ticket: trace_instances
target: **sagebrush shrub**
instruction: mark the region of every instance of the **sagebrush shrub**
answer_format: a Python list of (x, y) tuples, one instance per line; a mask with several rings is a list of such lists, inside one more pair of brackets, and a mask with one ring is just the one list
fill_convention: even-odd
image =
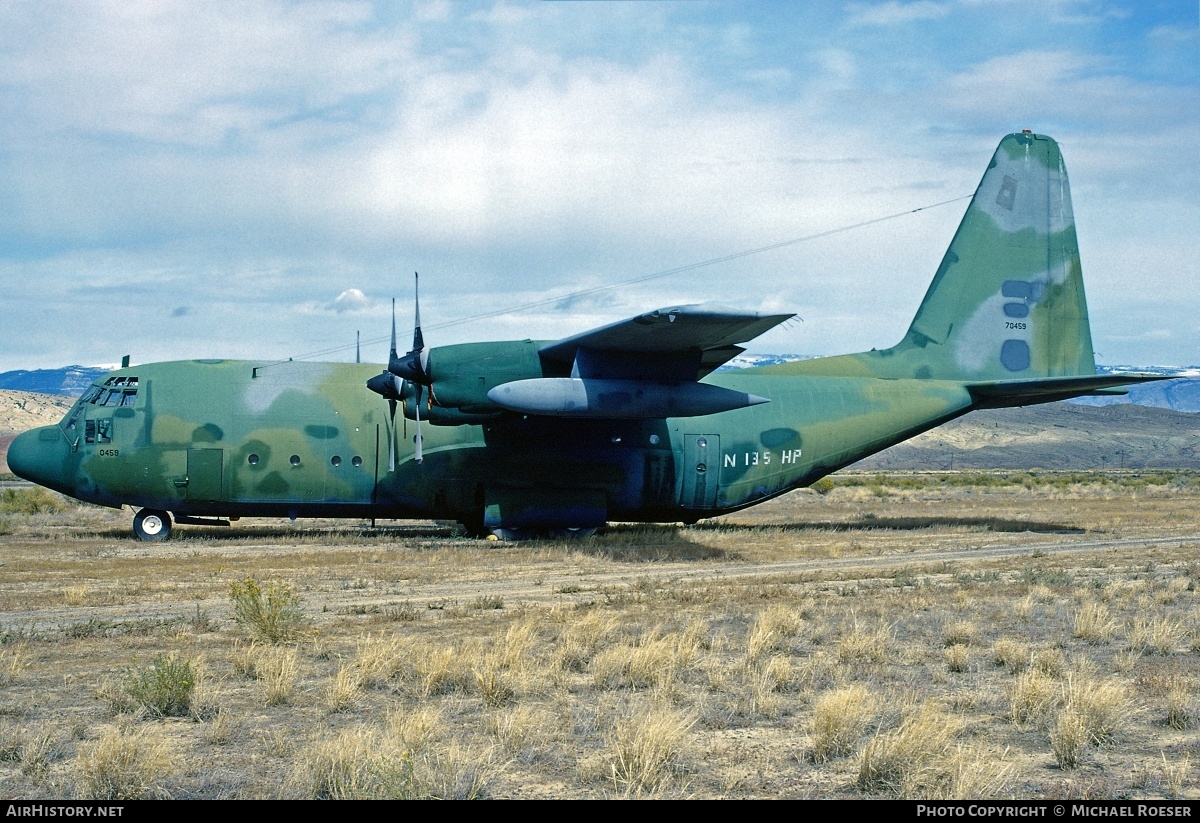
[(292, 585), (279, 581), (269, 581), (265, 587), (251, 579), (231, 583), (230, 596), (233, 605), (235, 621), (254, 638), (272, 643), (282, 643), (297, 638), (305, 621), (301, 608), (301, 598)]
[(173, 653), (168, 655), (160, 653), (149, 666), (135, 668), (127, 672), (124, 691), (132, 701), (154, 717), (184, 717), (192, 714), (192, 704), (197, 674), (192, 664)]

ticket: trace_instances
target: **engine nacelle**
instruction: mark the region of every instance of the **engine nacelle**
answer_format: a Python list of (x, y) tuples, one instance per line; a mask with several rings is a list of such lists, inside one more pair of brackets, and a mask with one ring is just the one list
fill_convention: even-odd
[(534, 378), (505, 383), (489, 391), (488, 398), (501, 407), (521, 413), (562, 417), (579, 417), (645, 419), (702, 416), (769, 402), (766, 398), (717, 386), (694, 382), (662, 383), (648, 381), (594, 378)]

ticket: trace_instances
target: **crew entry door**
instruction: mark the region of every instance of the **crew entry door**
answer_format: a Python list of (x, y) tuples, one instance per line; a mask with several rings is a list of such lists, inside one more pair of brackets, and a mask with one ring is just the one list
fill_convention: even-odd
[(714, 434), (706, 435), (687, 434), (683, 436), (683, 459), (679, 474), (681, 481), (679, 501), (681, 507), (703, 509), (715, 508), (720, 478), (721, 462), (720, 437)]
[(189, 449), (187, 453), (187, 499), (198, 501), (218, 501), (224, 499), (222, 492), (223, 456), (223, 449)]

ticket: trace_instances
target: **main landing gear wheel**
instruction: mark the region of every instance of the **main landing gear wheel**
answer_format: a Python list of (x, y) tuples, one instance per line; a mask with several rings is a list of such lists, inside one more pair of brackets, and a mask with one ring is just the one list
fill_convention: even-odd
[(133, 531), (138, 539), (144, 541), (162, 541), (168, 538), (172, 529), (172, 522), (170, 514), (165, 511), (149, 509), (142, 509), (135, 516), (133, 522)]

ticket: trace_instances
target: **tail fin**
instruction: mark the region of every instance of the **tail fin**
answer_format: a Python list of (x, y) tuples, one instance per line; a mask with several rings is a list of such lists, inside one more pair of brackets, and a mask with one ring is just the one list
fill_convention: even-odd
[(1067, 175), (1057, 143), (1050, 137), (1023, 132), (1006, 136), (999, 145), (903, 341), (888, 349), (797, 362), (782, 370), (788, 373), (945, 380), (967, 383), (1008, 382), (1095, 375), (1095, 365)]
[(777, 373), (954, 381), (965, 384), (976, 408), (1026, 405), (1091, 394), (1124, 394), (1117, 387), (1165, 378), (1146, 374), (1097, 375), (1096, 371), (1067, 174), (1057, 143), (1050, 137), (1024, 132), (1006, 136), (1000, 143), (903, 341), (888, 349), (803, 361), (762, 369)]
[(1057, 143), (1047, 136), (1022, 133), (1009, 135), (1001, 141), (902, 343), (879, 355), (892, 355), (907, 367), (905, 377), (970, 381), (1004, 381), (1078, 375), (1096, 375), (1078, 248), (1066, 170)]

